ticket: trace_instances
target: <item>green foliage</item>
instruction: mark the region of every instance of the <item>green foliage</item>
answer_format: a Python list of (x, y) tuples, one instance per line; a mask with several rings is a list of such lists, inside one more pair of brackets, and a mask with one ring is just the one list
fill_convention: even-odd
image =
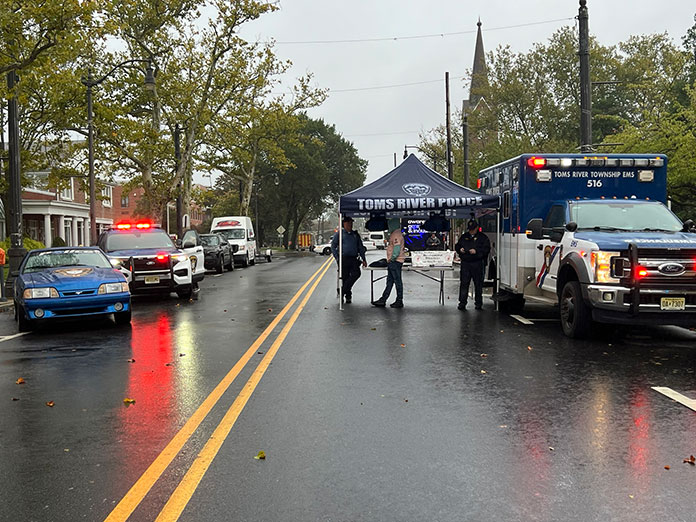
[[(39, 241), (32, 239), (28, 237), (24, 237), (23, 241), (23, 245), (27, 250), (40, 249), (46, 248), (44, 244)], [(6, 238), (6, 239), (0, 242), (0, 247), (7, 252), (10, 247), (10, 238)]]
[(62, 247), (66, 246), (66, 242), (65, 241), (62, 237), (58, 236), (54, 238), (53, 238), (52, 242), (51, 247)]

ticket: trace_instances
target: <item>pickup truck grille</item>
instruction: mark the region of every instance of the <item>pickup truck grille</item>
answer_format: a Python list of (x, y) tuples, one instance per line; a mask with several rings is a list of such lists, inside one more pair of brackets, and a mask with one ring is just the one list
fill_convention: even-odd
[[(696, 249), (637, 249), (638, 265), (648, 271), (646, 276), (640, 278), (640, 287), (673, 289), (688, 286), (696, 286)], [(630, 277), (630, 262), (628, 258), (628, 254), (624, 254), (618, 263), (613, 264), (616, 271), (626, 278)]]

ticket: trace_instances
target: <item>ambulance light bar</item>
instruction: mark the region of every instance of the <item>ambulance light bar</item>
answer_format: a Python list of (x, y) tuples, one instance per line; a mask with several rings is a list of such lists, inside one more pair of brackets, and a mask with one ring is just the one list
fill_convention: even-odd
[(532, 156), (527, 159), (527, 165), (535, 170), (551, 167), (569, 168), (573, 166), (578, 167), (596, 166), (613, 167), (652, 167), (659, 168), (664, 166), (664, 158), (617, 158), (595, 157), (569, 158), (547, 158)]

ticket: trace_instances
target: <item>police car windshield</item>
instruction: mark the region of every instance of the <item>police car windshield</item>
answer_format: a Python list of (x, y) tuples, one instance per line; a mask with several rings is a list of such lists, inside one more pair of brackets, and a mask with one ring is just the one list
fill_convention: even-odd
[(214, 232), (224, 235), (223, 236), (227, 239), (245, 239), (245, 230), (237, 228), (237, 229), (218, 230)]
[(629, 231), (671, 231), (676, 232), (682, 230), (682, 225), (676, 217), (665, 207), (659, 203), (635, 203), (628, 201), (617, 202), (615, 203), (603, 203), (581, 202), (573, 203), (570, 210), (571, 220), (577, 223), (579, 229), (586, 229)]
[(173, 243), (169, 236), (161, 228), (147, 231), (117, 231), (109, 234), (106, 240), (106, 250), (110, 252), (122, 250), (160, 248), (175, 248)]
[(92, 250), (65, 249), (67, 250), (35, 252), (28, 255), (27, 260), (21, 273), (30, 273), (52, 268), (77, 266), (81, 266), (105, 268), (112, 268), (111, 264), (101, 252)]

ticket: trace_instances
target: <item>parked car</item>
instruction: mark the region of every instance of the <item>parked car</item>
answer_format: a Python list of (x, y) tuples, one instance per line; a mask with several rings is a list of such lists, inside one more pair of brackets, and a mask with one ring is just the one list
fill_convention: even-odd
[(219, 234), (203, 234), (199, 236), (203, 246), (205, 259), (204, 263), (205, 269), (215, 270), (218, 274), (222, 273), (224, 268), (230, 270), (234, 270), (234, 262), (232, 250), (229, 244), (223, 236)]
[(114, 268), (105, 254), (98, 247), (57, 247), (46, 249), (31, 250), (23, 259), (14, 282), (14, 294), (15, 316), (20, 331), (27, 331), (33, 328), (36, 323), (59, 318), (70, 318), (113, 314), (116, 324), (128, 324), (131, 320), (131, 296), (125, 276)]
[(323, 255), (331, 255), (331, 244), (329, 243), (323, 243), (325, 244), (315, 245), (312, 250), (316, 253)]
[(205, 272), (202, 245), (196, 246), (196, 235), (184, 235), (184, 241), (181, 249), (177, 248), (167, 233), (157, 225), (145, 222), (138, 223), (120, 223), (100, 235), (98, 245), (107, 255), (113, 266), (122, 272), (128, 282), (132, 293), (161, 293), (176, 292), (180, 299), (188, 299), (195, 295), (200, 281), (204, 278)]

